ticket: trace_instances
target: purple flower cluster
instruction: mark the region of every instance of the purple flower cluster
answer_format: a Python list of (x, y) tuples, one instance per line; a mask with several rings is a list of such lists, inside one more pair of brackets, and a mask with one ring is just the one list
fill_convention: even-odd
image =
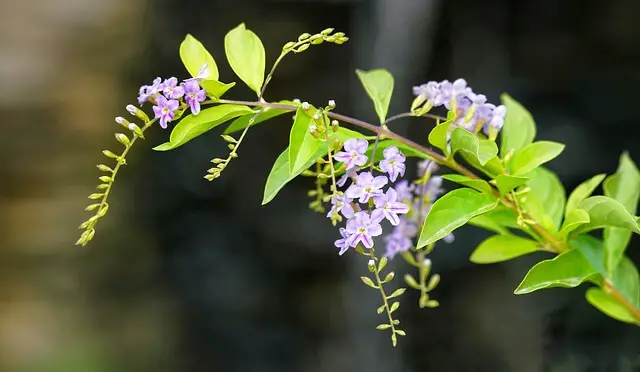
[(206, 97), (206, 91), (200, 87), (199, 80), (208, 77), (208, 71), (205, 64), (196, 77), (185, 80), (179, 84), (177, 77), (172, 77), (163, 81), (160, 77), (156, 78), (151, 85), (145, 85), (139, 88), (138, 103), (141, 105), (146, 102), (150, 102), (154, 103), (153, 109), (155, 116), (159, 121), (162, 128), (167, 128), (167, 124), (175, 118), (176, 111), (179, 109), (183, 102), (189, 106), (193, 115), (197, 115), (201, 111), (200, 103), (204, 101)]
[[(443, 193), (442, 184), (442, 178), (438, 176), (432, 176), (433, 172), (437, 171), (438, 167), (434, 162), (426, 160), (418, 163), (418, 175), (422, 182), (410, 184), (405, 180), (400, 181), (393, 186), (397, 195), (396, 201), (411, 205), (411, 210), (407, 214), (400, 216), (393, 231), (384, 237), (386, 248), (386, 257), (392, 259), (397, 253), (408, 251), (413, 245), (414, 240), (423, 224), (427, 214), (433, 203)], [(445, 242), (449, 243), (454, 240), (454, 236), (450, 234), (444, 238)]]
[(503, 105), (496, 106), (487, 102), (487, 99), (485, 95), (475, 93), (467, 86), (467, 82), (463, 79), (457, 79), (452, 83), (447, 80), (439, 82), (432, 81), (413, 88), (413, 94), (431, 102), (434, 107), (443, 106), (455, 112), (457, 118), (456, 125), (475, 133), (483, 129), (486, 134), (495, 137), (503, 125), (506, 112), (506, 107)]
[(346, 165), (346, 172), (337, 183), (341, 187), (351, 181), (345, 192), (334, 195), (331, 200), (332, 208), (326, 216), (333, 219), (339, 213), (347, 219), (345, 227), (340, 229), (341, 238), (334, 243), (340, 249), (339, 254), (343, 254), (351, 247), (355, 247), (359, 244), (369, 249), (374, 246), (373, 238), (382, 235), (381, 223), (386, 219), (395, 227), (401, 222), (401, 215), (409, 212), (410, 206), (399, 199), (399, 192), (395, 189), (387, 186), (389, 178), (394, 181), (405, 173), (405, 156), (394, 146), (385, 148), (383, 152), (383, 158), (379, 163), (379, 169), (389, 175), (375, 175), (370, 171), (360, 169), (367, 164), (368, 158), (365, 154), (369, 143), (363, 139), (351, 139), (344, 143), (343, 151), (336, 153), (334, 158)]

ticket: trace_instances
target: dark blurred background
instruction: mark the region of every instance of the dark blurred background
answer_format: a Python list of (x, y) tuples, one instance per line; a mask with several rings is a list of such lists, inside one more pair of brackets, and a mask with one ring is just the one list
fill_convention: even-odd
[[(299, 98), (321, 105), (334, 98), (340, 112), (374, 121), (375, 115), (355, 76), (354, 69), (388, 68), (397, 78), (390, 113), (405, 112), (412, 99), (411, 87), (427, 80), (465, 78), (476, 92), (485, 92), (494, 103), (505, 90), (531, 110), (538, 124), (538, 138), (568, 143), (564, 155), (551, 164), (569, 190), (596, 173), (615, 171), (620, 153), (626, 149), (640, 163), (638, 106), (640, 78), (640, 2), (633, 0), (589, 1), (425, 0), (225, 1), (177, 0), (0, 0), (0, 266), (0, 371), (16, 372), (243, 371), (640, 371), (640, 329), (608, 319), (584, 301), (584, 287), (573, 290), (554, 289), (520, 297), (511, 294), (529, 266), (547, 256), (540, 254), (497, 265), (472, 266), (468, 255), (487, 234), (472, 227), (461, 229), (454, 244), (438, 247), (433, 255), (434, 269), (444, 278), (434, 295), (442, 307), (419, 311), (415, 294), (404, 295), (400, 316), (409, 335), (392, 350), (387, 334), (376, 330), (378, 294), (359, 283), (367, 264), (355, 253), (340, 258), (332, 244), (337, 232), (323, 216), (307, 209), (308, 179), (289, 184), (270, 205), (260, 207), (263, 184), (274, 160), (287, 144), (288, 116), (251, 131), (240, 155), (215, 183), (203, 180), (209, 159), (228, 153), (217, 132), (203, 136), (175, 151), (159, 154), (149, 148), (164, 141), (170, 132), (157, 130), (133, 151), (114, 189), (110, 213), (99, 225), (96, 239), (86, 248), (74, 247), (86, 200), (95, 185), (101, 148), (116, 148), (114, 116), (125, 115), (124, 106), (135, 101), (138, 87), (158, 76), (186, 76), (176, 51), (186, 32), (196, 35), (216, 57), (223, 81), (237, 81), (225, 60), (222, 41), (226, 31), (243, 21), (262, 38), (271, 64), (284, 43), (303, 33), (334, 27), (352, 37), (345, 46), (322, 45), (284, 60), (265, 96), (270, 100)], [(431, 122), (409, 119), (394, 125), (395, 130), (425, 143)], [(228, 95), (241, 100), (252, 95), (240, 82)], [(635, 236), (628, 254), (640, 264), (639, 240)], [(408, 269), (399, 259), (390, 265), (397, 271)]]

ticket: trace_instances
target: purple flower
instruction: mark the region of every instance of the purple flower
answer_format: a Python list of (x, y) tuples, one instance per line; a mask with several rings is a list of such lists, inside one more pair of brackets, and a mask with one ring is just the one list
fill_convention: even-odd
[(357, 176), (357, 172), (356, 168), (351, 168), (346, 171), (337, 181), (337, 186), (342, 187), (345, 185), (348, 179), (353, 179)]
[(385, 218), (394, 226), (398, 226), (400, 222), (399, 214), (405, 214), (409, 212), (410, 208), (407, 204), (397, 201), (398, 196), (397, 191), (390, 187), (385, 195), (374, 198), (374, 202), (377, 209), (372, 213), (372, 219), (376, 220)]
[(502, 105), (501, 105), (494, 108), (492, 114), (493, 115), (489, 123), (490, 126), (498, 130), (502, 128), (504, 121), (504, 120), (506, 113), (506, 106)]
[(398, 149), (396, 146), (391, 146), (384, 149), (383, 153), (384, 159), (380, 161), (379, 165), (381, 170), (389, 174), (389, 179), (394, 183), (398, 176), (403, 176), (405, 172), (406, 168), (404, 162), (406, 158)]
[(385, 256), (391, 260), (397, 253), (407, 251), (412, 247), (412, 240), (417, 234), (417, 230), (416, 226), (405, 219), (401, 219), (400, 224), (396, 227), (392, 233), (384, 237), (384, 239), (386, 246), (386, 252)]
[(413, 192), (413, 186), (409, 184), (407, 180), (403, 180), (395, 184), (395, 189), (397, 193), (397, 198), (402, 201), (407, 200), (411, 200), (413, 197), (412, 190)]
[(367, 203), (370, 198), (384, 194), (381, 189), (387, 184), (388, 180), (386, 176), (378, 176), (374, 177), (370, 172), (363, 172), (356, 177), (356, 181), (346, 190), (345, 195), (350, 198), (354, 199), (359, 198), (359, 203)]
[(418, 162), (417, 166), (418, 176), (419, 177), (423, 177), (427, 171), (431, 174), (437, 171), (439, 168), (438, 164), (431, 160), (425, 160)]
[(382, 229), (379, 223), (372, 220), (366, 211), (356, 212), (352, 219), (347, 220), (346, 231), (350, 236), (346, 239), (350, 247), (355, 247), (361, 242), (365, 248), (372, 248), (374, 244), (373, 237), (378, 236), (382, 234)]
[(331, 199), (332, 207), (330, 211), (328, 212), (327, 217), (330, 218), (335, 214), (342, 212), (345, 218), (352, 218), (355, 212), (351, 204), (352, 200), (344, 195), (333, 195)]
[(157, 77), (153, 82), (152, 85), (147, 88), (147, 93), (151, 96), (158, 94), (164, 89), (164, 85), (161, 78)]
[(342, 238), (335, 241), (334, 244), (337, 248), (340, 248), (339, 255), (343, 255), (348, 249), (350, 247), (347, 241), (349, 237), (345, 228), (340, 228), (339, 231), (342, 237)]
[(364, 166), (369, 158), (365, 154), (368, 146), (368, 142), (363, 139), (349, 139), (344, 144), (344, 151), (339, 152), (334, 155), (334, 157), (337, 161), (342, 162), (347, 165), (347, 169), (351, 169), (357, 166)]
[(178, 101), (173, 99), (169, 100), (162, 96), (158, 96), (156, 100), (157, 106), (153, 106), (153, 110), (156, 118), (160, 118), (160, 124), (162, 128), (167, 128), (167, 123), (174, 119), (175, 113), (179, 106)]
[(178, 84), (178, 79), (175, 77), (165, 80), (163, 94), (169, 99), (176, 99), (181, 98), (184, 94), (184, 88)]
[(200, 102), (204, 101), (206, 97), (206, 93), (204, 89), (201, 89), (199, 84), (197, 80), (191, 80), (184, 83), (183, 84), (184, 91), (185, 95), (185, 101), (190, 107), (191, 111), (193, 115), (197, 115), (200, 111)]
[(141, 105), (146, 102), (147, 102), (150, 96), (147, 92), (148, 92), (150, 86), (144, 85), (139, 88), (138, 101), (139, 105)]

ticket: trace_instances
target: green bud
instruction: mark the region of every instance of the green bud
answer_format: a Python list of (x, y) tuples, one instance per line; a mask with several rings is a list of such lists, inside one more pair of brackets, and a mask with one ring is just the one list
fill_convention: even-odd
[(311, 44), (305, 44), (301, 45), (297, 50), (294, 50), (295, 53), (299, 53), (304, 51), (308, 49), (310, 45)]
[(136, 125), (136, 124), (131, 123), (128, 125), (128, 129), (132, 131), (135, 135), (143, 139), (144, 139), (144, 136), (142, 131), (141, 128)]
[(109, 183), (113, 182), (113, 178), (108, 176), (100, 176), (99, 179), (100, 181), (105, 183)]
[(318, 194), (317, 190), (309, 190), (307, 194), (310, 197), (316, 196)]
[(343, 32), (337, 32), (332, 35), (336, 38), (341, 38), (345, 36), (345, 33)]
[(224, 170), (226, 167), (226, 163), (221, 163), (217, 165), (217, 168), (221, 170), (220, 171)]
[(394, 272), (389, 272), (391, 273), (388, 273), (384, 281), (385, 283), (390, 281), (393, 280), (394, 276), (395, 276)]
[(108, 150), (103, 150), (102, 154), (103, 153), (106, 156), (110, 158), (117, 159), (119, 159), (119, 156)]
[(296, 43), (294, 42), (290, 42), (286, 43), (283, 47), (282, 50), (285, 51), (289, 50), (294, 47)]
[(131, 142), (130, 141), (130, 140), (125, 134), (121, 133), (117, 133), (116, 132), (115, 137), (117, 140), (117, 141), (126, 146), (129, 146)]
[(325, 41), (330, 42), (331, 42), (331, 43), (336, 41), (336, 38), (333, 36), (328, 36), (324, 38)]
[(235, 152), (233, 152), (229, 154), (229, 157), (232, 158), (237, 158), (238, 156), (239, 155)]
[(236, 146), (233, 144), (229, 144), (228, 147), (230, 150), (234, 150)]
[(105, 206), (98, 211), (97, 216), (102, 217), (106, 214), (109, 208), (109, 206), (107, 203)]
[(298, 41), (302, 41), (307, 39), (312, 36), (308, 33), (304, 33), (302, 34), (298, 37)]
[(109, 188), (110, 184), (99, 184), (99, 185), (95, 187), (99, 190), (101, 190)]
[(96, 200), (101, 198), (105, 195), (101, 193), (94, 193), (88, 196), (88, 198), (92, 200)]
[(336, 38), (336, 39), (334, 43), (340, 45), (348, 41), (350, 39), (347, 37), (339, 37), (341, 38)]
[(406, 284), (415, 289), (420, 290), (420, 286), (413, 277), (409, 274), (405, 274), (404, 279)]
[(93, 204), (86, 207), (85, 210), (86, 211), (92, 211), (98, 208), (101, 204), (99, 203), (95, 204)]
[(113, 173), (113, 169), (103, 164), (98, 164), (97, 167), (100, 171), (107, 172)]
[(215, 164), (221, 163), (225, 160), (220, 158), (219, 158), (215, 158), (210, 161)]
[(376, 327), (377, 330), (385, 330), (391, 328), (391, 325), (389, 324), (381, 324)]
[(397, 345), (397, 337), (395, 333), (394, 332), (391, 336), (392, 344), (393, 347), (396, 347)]
[(306, 170), (301, 173), (302, 176), (314, 176), (316, 175), (315, 172), (314, 172), (310, 170)]
[(400, 323), (400, 321), (396, 319), (392, 321), (392, 324), (395, 325), (399, 325)]
[(137, 117), (147, 123), (149, 122), (149, 119), (147, 115), (140, 109), (130, 104), (126, 106), (127, 111), (133, 115)]
[(391, 305), (390, 312), (393, 312), (399, 308), (400, 304), (400, 303), (396, 301), (397, 302), (395, 302)]
[(401, 330), (396, 330), (395, 333), (401, 336), (406, 336), (406, 335), (405, 331)]
[(382, 257), (380, 260), (378, 267), (378, 272), (381, 272), (386, 266), (388, 262), (388, 261), (386, 257)]
[(237, 141), (236, 139), (231, 136), (222, 134), (221, 137), (227, 142), (232, 143), (236, 143)]
[(315, 39), (311, 40), (311, 44), (318, 45), (323, 43), (324, 41), (324, 39), (320, 38)]
[(386, 305), (383, 305), (378, 308), (377, 309), (377, 314), (382, 314), (384, 312), (385, 306)]
[(428, 284), (427, 287), (427, 291), (430, 291), (434, 289), (438, 284), (440, 280), (440, 275), (438, 274), (434, 274), (430, 279)]
[(435, 308), (439, 306), (439, 302), (435, 300), (428, 300), (425, 305), (430, 308)]
[(320, 32), (320, 34), (325, 36), (331, 34), (334, 30), (334, 28), (327, 28)]
[(115, 120), (116, 123), (123, 126), (123, 127), (127, 128), (130, 123), (129, 121), (122, 117), (116, 117)]
[(427, 307), (427, 304), (429, 300), (429, 298), (428, 294), (425, 293), (424, 295), (420, 296), (419, 301), (419, 306), (420, 308), (424, 308)]

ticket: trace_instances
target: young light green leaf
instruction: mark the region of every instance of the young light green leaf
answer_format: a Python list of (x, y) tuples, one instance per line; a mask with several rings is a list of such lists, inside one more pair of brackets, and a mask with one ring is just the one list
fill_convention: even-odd
[(472, 218), (487, 212), (495, 208), (498, 203), (497, 199), (490, 195), (484, 194), (468, 188), (464, 188), (451, 191), (438, 199), (430, 209), (423, 226), (417, 246), (417, 248), (421, 248), (429, 244), (433, 243), (447, 235), (457, 228), (465, 224)]
[(606, 176), (605, 174), (599, 174), (582, 183), (575, 188), (570, 195), (567, 201), (565, 211), (565, 216), (568, 217), (573, 209), (574, 209), (585, 199), (590, 196)]
[(589, 214), (585, 210), (578, 208), (574, 208), (564, 219), (562, 227), (560, 231), (560, 235), (564, 237), (568, 236), (571, 232), (580, 226), (589, 223), (590, 219)]
[(394, 78), (386, 69), (374, 69), (369, 71), (356, 70), (356, 73), (367, 93), (374, 103), (375, 110), (381, 123), (385, 121), (393, 91), (394, 85)]
[(583, 209), (589, 214), (590, 222), (579, 227), (576, 231), (581, 233), (595, 229), (606, 227), (617, 227), (629, 230), (640, 234), (640, 227), (633, 216), (628, 212), (622, 204), (611, 198), (604, 196), (592, 196), (579, 204), (579, 208)]
[(623, 256), (610, 279), (613, 285), (618, 291), (630, 304), (639, 309), (640, 309), (640, 276), (633, 262), (627, 257)]
[(589, 303), (605, 314), (617, 320), (627, 323), (636, 324), (640, 324), (640, 320), (635, 318), (625, 307), (600, 288), (592, 287), (587, 290), (586, 294), (586, 298)]
[(442, 178), (459, 184), (465, 186), (472, 188), (484, 193), (488, 194), (492, 194), (492, 190), (490, 185), (485, 181), (481, 179), (472, 179), (468, 177), (462, 175), (454, 174), (449, 174), (447, 175), (443, 175)]
[(202, 44), (201, 42), (188, 33), (180, 46), (180, 56), (183, 63), (190, 75), (194, 77), (198, 75), (200, 71), (205, 65), (209, 73), (208, 79), (217, 80), (219, 77), (218, 69), (214, 59)]
[(448, 120), (435, 126), (431, 131), (428, 137), (428, 140), (430, 144), (448, 154), (448, 145), (447, 134), (449, 133), (453, 120)]
[(548, 141), (537, 141), (539, 142), (534, 142), (515, 152), (510, 163), (510, 168), (514, 175), (524, 175), (543, 164), (548, 162), (557, 157), (564, 149), (565, 145), (559, 143)]
[(275, 198), (278, 192), (289, 182), (299, 175), (304, 170), (308, 168), (315, 163), (316, 158), (326, 155), (327, 151), (326, 147), (322, 146), (318, 151), (306, 164), (294, 173), (290, 173), (289, 160), (289, 148), (287, 147), (280, 155), (275, 162), (266, 181), (262, 203), (262, 205), (265, 205)]
[(210, 79), (205, 79), (200, 81), (200, 85), (206, 90), (208, 96), (212, 97), (219, 98), (230, 89), (235, 86), (235, 82), (229, 83), (223, 83), (219, 81)]
[(469, 220), (468, 224), (487, 230), (495, 232), (499, 234), (507, 235), (510, 234), (509, 230), (503, 226), (499, 224), (488, 216), (488, 214), (484, 214), (475, 217)]
[(312, 118), (301, 108), (297, 109), (293, 125), (290, 132), (289, 153), (289, 159), (290, 173), (294, 173), (302, 168), (314, 155), (318, 150), (322, 144), (320, 140), (315, 138), (311, 133), (310, 129), (312, 122)]
[[(255, 120), (252, 125), (253, 126), (266, 121), (270, 119), (292, 111), (267, 107)], [(254, 115), (246, 115), (236, 119), (225, 129), (224, 134), (230, 134), (244, 129), (248, 124), (250, 120)], [(278, 104), (295, 105), (295, 103), (291, 101), (279, 101)]]
[(526, 185), (530, 187), (530, 191), (526, 195), (526, 197), (523, 203), (524, 208), (535, 220), (540, 221), (545, 228), (558, 232), (562, 220), (565, 201), (565, 191), (563, 185), (554, 173), (542, 167), (537, 168), (528, 175), (530, 177)]
[(495, 142), (487, 140), (478, 140), (477, 136), (462, 128), (457, 128), (452, 132), (451, 139), (451, 150), (453, 155), (458, 151), (468, 152), (475, 157), (480, 165), (483, 166), (490, 160), (496, 157), (498, 150)]
[(155, 147), (154, 150), (159, 151), (165, 151), (174, 149), (186, 143), (196, 137), (231, 119), (255, 112), (250, 108), (244, 105), (228, 104), (222, 104), (202, 110), (198, 115), (190, 114), (180, 121), (173, 129), (170, 136), (170, 141)]
[(593, 262), (594, 258), (601, 260), (602, 254), (602, 245), (595, 242), (584, 240), (579, 243), (575, 248), (551, 259), (539, 262), (531, 268), (514, 293), (517, 294), (523, 294), (530, 293), (539, 289), (557, 287), (573, 288), (588, 280), (596, 281), (601, 280), (602, 276), (601, 265), (598, 265)]
[(496, 156), (488, 160), (484, 165), (480, 164), (479, 160), (477, 155), (467, 151), (460, 151), (462, 157), (473, 167), (481, 171), (488, 176), (492, 178), (496, 178), (497, 176), (505, 173), (506, 171), (500, 159)]
[(245, 24), (242, 23), (227, 33), (224, 40), (225, 52), (230, 65), (233, 70), (240, 79), (259, 95), (264, 80), (265, 68), (265, 50), (261, 41), (257, 35), (250, 30), (246, 28)]
[(525, 184), (529, 179), (528, 177), (522, 177), (509, 175), (503, 174), (505, 175), (498, 175), (495, 179), (495, 183), (499, 191), (501, 196), (505, 195), (516, 188)]
[(538, 245), (535, 241), (512, 235), (495, 235), (485, 240), (475, 249), (470, 258), (472, 262), (479, 264), (495, 263), (509, 260), (538, 250)]
[[(640, 194), (640, 173), (635, 165), (627, 153), (623, 153), (620, 159), (619, 165), (616, 173), (608, 178), (604, 184), (604, 194), (620, 202), (631, 215), (635, 215)], [(604, 229), (605, 262), (610, 275), (614, 270), (622, 258), (631, 238), (631, 232), (627, 230), (613, 227)]]
[(503, 158), (511, 148), (516, 151), (524, 147), (532, 142), (536, 135), (536, 126), (533, 118), (529, 111), (525, 109), (522, 105), (507, 94), (501, 94), (502, 103), (506, 106), (507, 110), (504, 125), (501, 131), (501, 144), (500, 153)]

